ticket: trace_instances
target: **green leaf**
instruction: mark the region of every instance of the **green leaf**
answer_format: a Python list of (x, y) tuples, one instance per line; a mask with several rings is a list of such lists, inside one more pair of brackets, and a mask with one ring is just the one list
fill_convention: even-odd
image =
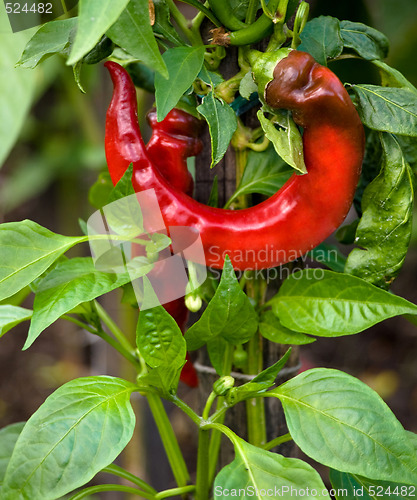
[(301, 460), (292, 458), (286, 458), (278, 454), (263, 450), (244, 441), (236, 436), (233, 440), (235, 452), (235, 459), (221, 470), (215, 478), (214, 487), (214, 497), (223, 500), (236, 496), (243, 500), (249, 500), (255, 498), (259, 500), (265, 500), (277, 497), (289, 498), (292, 491), (291, 496), (302, 497), (309, 500), (330, 499), (326, 489), (318, 473), (309, 465)]
[(340, 31), (340, 24), (338, 19), (328, 16), (321, 16), (308, 21), (300, 36), (302, 43), (299, 45), (298, 50), (307, 52), (314, 57), (317, 62), (323, 65), (327, 65), (327, 59), (335, 58), (340, 55), (343, 49), (343, 42)]
[(357, 108), (362, 121), (367, 126), (372, 129), (382, 131), (403, 135), (417, 137), (417, 94), (405, 88), (396, 88), (362, 84), (352, 86), (357, 98)]
[[(34, 30), (28, 30), (12, 34), (5, 9), (5, 4), (0, 1), (0, 44), (1, 48), (0, 67), (1, 78), (0, 83), (0, 138), (0, 167), (2, 166), (19, 136), (20, 132), (29, 112), (32, 102), (35, 97), (37, 84), (44, 75), (42, 71), (29, 72), (21, 68), (16, 68), (15, 65), (25, 45), (32, 34)], [(1, 200), (4, 204), (4, 195)]]
[(417, 89), (397, 70), (391, 67), (384, 62), (377, 60), (373, 60), (372, 63), (378, 67), (381, 78), (381, 82), (382, 86), (386, 87), (403, 88), (407, 89), (417, 94)]
[[(135, 192), (132, 183), (133, 168), (133, 164), (131, 163), (125, 172), (122, 177), (117, 183), (109, 194), (107, 203), (111, 203), (115, 201), (120, 200), (127, 197), (135, 194)], [(139, 210), (139, 204), (138, 207)]]
[(86, 257), (69, 259), (59, 264), (42, 280), (36, 293), (33, 308), (33, 314), (28, 336), (24, 349), (28, 349), (41, 333), (61, 316), (68, 313), (81, 303), (90, 301), (115, 289), (120, 287), (133, 280), (148, 273), (153, 267), (145, 257), (137, 257), (127, 265), (132, 272), (121, 274), (100, 272), (95, 266), (92, 259)]
[(182, 0), (182, 2), (192, 6), (196, 8), (200, 11), (205, 14), (205, 15), (216, 27), (220, 27), (222, 25), (221, 24), (214, 15), (211, 10), (210, 10), (203, 4), (198, 0)]
[(24, 321), (30, 320), (32, 315), (32, 311), (21, 307), (5, 304), (7, 305), (0, 305), (0, 337), (16, 326)]
[(261, 109), (257, 113), (258, 118), (267, 138), (272, 142), (276, 152), (287, 164), (291, 166), (299, 172), (303, 174), (307, 172), (304, 161), (303, 150), (303, 145), (301, 135), (297, 127), (290, 114), (291, 113), (286, 113), (282, 120), (280, 120), (279, 125), (283, 128), (276, 129), (274, 123), (267, 119)]
[(320, 263), (326, 265), (330, 269), (337, 272), (343, 272), (345, 267), (346, 261), (346, 257), (342, 254), (337, 246), (324, 243), (321, 243), (307, 254), (312, 259)]
[(309, 344), (315, 341), (316, 339), (302, 333), (290, 330), (282, 325), (277, 316), (276, 317), (272, 311), (266, 311), (260, 316), (259, 328), (261, 335), (268, 340), (275, 343), (287, 345), (302, 345)]
[(207, 342), (207, 350), (210, 360), (211, 364), (216, 371), (219, 376), (227, 375), (229, 373), (224, 373), (224, 362), (225, 352), (229, 343), (220, 336), (216, 336)]
[(267, 149), (261, 152), (249, 151), (246, 166), (238, 187), (232, 197), (227, 201), (227, 207), (237, 198), (240, 196), (256, 193), (262, 194), (269, 197), (275, 194), (285, 183), (293, 173), (293, 169), (286, 164), (276, 153), (271, 144)]
[(383, 400), (371, 389), (361, 381), (345, 373), (330, 369), (318, 368), (304, 372), (268, 393), (279, 398), (282, 404), (291, 436), (304, 453), (321, 463), (332, 468), (375, 479), (416, 484), (417, 480), (417, 459), (415, 451), (408, 439), (406, 432)]
[(102, 0), (99, 2), (88, 0), (80, 0), (78, 10), (78, 26), (76, 35), (70, 55), (67, 61), (67, 65), (73, 65), (82, 59), (86, 54), (92, 50), (106, 32), (116, 21), (130, 0), (121, 0), (116, 2), (113, 0)]
[(160, 366), (172, 366), (175, 368), (181, 368), (184, 364), (186, 353), (186, 343), (176, 322), (166, 310), (161, 305), (153, 308), (140, 311), (137, 327), (136, 336), (138, 349), (146, 363), (152, 368), (156, 368)]
[(167, 4), (164, 0), (153, 0), (154, 7), (155, 11), (155, 21), (153, 27), (153, 31), (162, 35), (165, 39), (176, 45), (184, 46), (185, 42), (179, 36), (177, 32), (173, 26), (171, 22), (171, 16), (169, 8)]
[(248, 71), (242, 79), (239, 86), (239, 92), (241, 96), (247, 100), (249, 100), (251, 95), (256, 92), (258, 91), (258, 87), (254, 80), (252, 75), (252, 71)]
[(333, 337), (358, 333), (388, 318), (404, 314), (417, 314), (417, 306), (402, 298), (380, 289), (357, 277), (325, 270), (311, 268), (293, 274), (285, 280), (280, 290), (273, 300), (272, 306), (283, 325), (292, 330), (325, 337)]
[(0, 429), (0, 488), (3, 481), (7, 467), (11, 457), (17, 440), (25, 424), (23, 421), (18, 423), (12, 424)]
[(220, 283), (212, 299), (203, 313), (200, 319), (189, 328), (185, 335), (188, 350), (194, 350), (199, 348), (212, 339), (220, 335), (228, 342), (234, 344), (239, 344), (247, 342), (254, 334), (257, 330), (258, 322), (257, 315), (249, 299), (241, 289), (229, 258), (226, 257)]
[(279, 373), (283, 368), (287, 362), (291, 354), (291, 348), (289, 348), (282, 358), (274, 364), (261, 372), (250, 381), (237, 387), (232, 387), (225, 397), (228, 404), (233, 405), (241, 401), (252, 398), (256, 394), (264, 392), (274, 384)]
[(343, 498), (351, 500), (356, 500), (360, 499), (365, 500), (410, 500), (415, 499), (415, 486), (410, 486), (392, 482), (371, 480), (357, 475), (342, 472), (331, 469), (329, 477), (332, 485), (335, 490), (340, 492), (340, 495), (336, 494), (336, 500), (342, 500)]
[(136, 386), (126, 381), (111, 377), (102, 376), (77, 379), (65, 384), (53, 393), (28, 421), (18, 439), (7, 469), (1, 493), (2, 500), (20, 500), (31, 499), (54, 500), (83, 485), (93, 478), (99, 471), (114, 461), (131, 439), (135, 424), (135, 417), (129, 399)]
[(160, 53), (150, 24), (148, 0), (130, 0), (126, 8), (121, 14), (117, 21), (107, 30), (107, 34), (111, 39), (114, 42), (136, 58), (140, 60), (145, 64), (158, 72), (164, 77), (168, 78), (168, 71)]
[(413, 185), (413, 174), (402, 153), (401, 147), (393, 136), (386, 134), (381, 134), (381, 139), (383, 150), (383, 161), (381, 171), (376, 179), (365, 189), (362, 199), (362, 214), (356, 233), (355, 243), (360, 247), (353, 250), (349, 255), (345, 268), (345, 272), (358, 276), (380, 287), (388, 288), (398, 274), (404, 262), (410, 241), (412, 229), (412, 217), (414, 200)]
[(204, 45), (197, 47), (176, 47), (166, 50), (162, 56), (168, 70), (168, 79), (164, 78), (159, 72), (155, 76), (155, 96), (157, 111), (157, 117), (158, 121), (163, 120), (166, 116), (176, 105), (181, 97), (192, 84), (201, 70), (204, 60)]
[(203, 98), (202, 104), (197, 107), (197, 111), (205, 118), (208, 124), (211, 140), (211, 163), (210, 168), (214, 167), (222, 158), (226, 152), (232, 137), (237, 127), (237, 119), (234, 110), (224, 101), (215, 97), (214, 93), (211, 92)]
[(104, 207), (108, 203), (109, 197), (112, 192), (114, 188), (111, 179), (109, 172), (103, 172), (99, 174), (97, 181), (91, 186), (88, 195), (88, 200), (90, 204), (95, 208), (100, 209)]
[[(147, 365), (151, 368), (148, 374), (141, 377), (141, 380), (162, 390), (165, 394), (174, 393), (178, 385), (181, 370), (185, 362), (186, 352), (186, 344), (181, 331), (173, 317), (161, 306), (151, 308), (142, 310), (139, 315), (136, 333), (136, 342), (140, 353)], [(148, 281), (144, 279), (144, 296), (154, 293)]]
[(388, 56), (389, 42), (386, 36), (381, 32), (362, 23), (349, 21), (341, 21), (340, 26), (340, 31), (343, 41), (344, 46), (352, 49), (356, 52), (363, 58), (367, 60), (383, 59)]
[(17, 65), (27, 68), (35, 68), (41, 62), (47, 58), (55, 54), (62, 54), (67, 55), (68, 48), (70, 44), (71, 33), (75, 33), (77, 24), (77, 18), (68, 18), (70, 19), (60, 20), (49, 22), (41, 26), (27, 44)]
[(401, 147), (402, 151), (407, 163), (409, 164), (414, 174), (417, 175), (417, 142), (414, 138), (405, 136), (397, 136), (396, 138)]
[(20, 222), (13, 222), (0, 225), (0, 246), (2, 250), (2, 258), (0, 264), (0, 300), (10, 297), (29, 284), (38, 277), (56, 261), (59, 257), (76, 244), (83, 241), (85, 237), (68, 237), (56, 234), (30, 220), (25, 220)]

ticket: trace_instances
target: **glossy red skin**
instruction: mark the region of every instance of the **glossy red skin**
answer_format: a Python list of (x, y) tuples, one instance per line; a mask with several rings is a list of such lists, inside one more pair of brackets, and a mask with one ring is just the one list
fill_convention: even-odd
[(187, 158), (199, 154), (202, 149), (202, 143), (198, 136), (201, 129), (201, 125), (198, 119), (183, 111), (175, 108), (168, 113), (163, 121), (158, 122), (155, 109), (148, 113), (147, 120), (152, 130), (152, 136), (146, 147), (146, 151), (150, 160), (158, 169), (171, 186), (191, 196), (192, 196), (194, 184), (193, 179), (187, 168)]
[(134, 86), (125, 70), (115, 63), (106, 63), (114, 84), (114, 94), (107, 114), (106, 131), (106, 153), (110, 170), (126, 168), (133, 161), (134, 169), (132, 182), (136, 192), (154, 188), (167, 227), (172, 226), (189, 226), (198, 230), (205, 250), (206, 265), (222, 269), (226, 253), (230, 257), (234, 268), (240, 270), (269, 268), (289, 262), (309, 251), (329, 236), (344, 220), (350, 208), (360, 174), (364, 151), (364, 131), (358, 115), (343, 85), (330, 70), (316, 63), (310, 55), (293, 50), (288, 56), (280, 61), (275, 68), (274, 79), (267, 87), (265, 97), (268, 104), (274, 107), (292, 109), (295, 122), (304, 127), (303, 140), (305, 162), (308, 173), (304, 175), (293, 175), (277, 193), (257, 206), (237, 211), (214, 208), (199, 203), (170, 185), (147, 157), (137, 121), (136, 98)]

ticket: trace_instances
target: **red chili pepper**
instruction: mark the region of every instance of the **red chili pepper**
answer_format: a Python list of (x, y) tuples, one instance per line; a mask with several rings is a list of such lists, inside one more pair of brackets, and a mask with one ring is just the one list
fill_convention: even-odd
[[(187, 168), (186, 158), (197, 154), (201, 151), (202, 143), (197, 137), (201, 126), (196, 118), (181, 110), (173, 109), (162, 122), (156, 122), (156, 112), (149, 112), (148, 121), (152, 129), (152, 136), (146, 148), (146, 155), (142, 149), (129, 163), (116, 161), (110, 171), (111, 178), (115, 185), (119, 181), (132, 161), (138, 162), (143, 161), (148, 162), (148, 155), (170, 183), (178, 189), (191, 193), (193, 188), (193, 180)], [(183, 296), (172, 301), (162, 304), (166, 311), (174, 318), (182, 332), (184, 333), (189, 314)], [(186, 362), (181, 372), (180, 379), (190, 387), (198, 387), (198, 379), (196, 371), (187, 352)], [(163, 260), (156, 271), (151, 274), (154, 284), (160, 289), (170, 286), (169, 276), (165, 276)], [(127, 91), (125, 105), (118, 110), (130, 117), (133, 112), (133, 117), (137, 122), (137, 113), (136, 108), (130, 108), (130, 102), (133, 98), (136, 102), (136, 91), (128, 86)], [(128, 129), (124, 129), (125, 137), (124, 145), (126, 155), (138, 153), (134, 146), (136, 139), (142, 141), (139, 131), (139, 137), (134, 133), (133, 137)], [(113, 151), (118, 149), (120, 144), (111, 140), (106, 140), (106, 155), (111, 155)], [(134, 249), (134, 252), (143, 252), (143, 249)], [(123, 129), (122, 121), (119, 128)], [(108, 133), (106, 127), (106, 138)]]
[(186, 158), (199, 154), (202, 149), (202, 143), (198, 136), (201, 129), (201, 123), (198, 119), (187, 113), (179, 109), (174, 108), (168, 114), (163, 121), (157, 122), (157, 114), (155, 110), (150, 111), (147, 116), (147, 120), (152, 129), (152, 136), (146, 147), (146, 151), (149, 158), (163, 176), (169, 183), (173, 187), (192, 196), (194, 183), (191, 175), (187, 168)]
[(304, 175), (293, 175), (277, 193), (257, 206), (238, 211), (218, 209), (201, 204), (170, 185), (146, 154), (137, 119), (135, 88), (127, 72), (115, 62), (106, 62), (114, 84), (114, 94), (107, 114), (106, 129), (106, 153), (110, 172), (125, 171), (130, 163), (134, 163), (133, 185), (136, 192), (154, 188), (167, 227), (172, 226), (189, 226), (198, 230), (205, 249), (206, 265), (221, 269), (227, 253), (236, 269), (257, 269), (277, 266), (295, 259), (316, 246), (331, 234), (343, 221), (350, 208), (361, 169), (364, 151), (364, 131), (358, 115), (344, 86), (331, 71), (315, 62), (309, 54), (293, 51), (276, 65), (273, 81), (266, 88), (266, 102), (277, 109), (287, 107), (293, 111), (294, 120), (304, 128), (303, 138), (304, 158), (308, 173)]

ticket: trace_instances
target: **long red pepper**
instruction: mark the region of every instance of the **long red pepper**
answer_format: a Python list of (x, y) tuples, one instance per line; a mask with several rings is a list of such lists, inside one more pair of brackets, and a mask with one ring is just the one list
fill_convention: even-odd
[(188, 226), (198, 230), (205, 249), (206, 265), (216, 268), (222, 268), (226, 254), (230, 257), (235, 269), (261, 269), (280, 265), (295, 259), (315, 247), (332, 233), (343, 221), (350, 208), (361, 169), (364, 151), (364, 131), (358, 115), (344, 86), (330, 70), (316, 63), (309, 54), (293, 51), (276, 65), (273, 81), (266, 88), (266, 102), (273, 107), (292, 109), (295, 122), (304, 128), (303, 138), (304, 158), (308, 173), (302, 176), (294, 174), (277, 193), (257, 206), (237, 211), (214, 208), (199, 203), (169, 184), (147, 155), (138, 125), (135, 88), (127, 72), (115, 62), (106, 63), (114, 84), (114, 91), (106, 122), (106, 155), (110, 171), (124, 172), (130, 163), (134, 164), (133, 185), (136, 192), (151, 189), (155, 190), (166, 226)]

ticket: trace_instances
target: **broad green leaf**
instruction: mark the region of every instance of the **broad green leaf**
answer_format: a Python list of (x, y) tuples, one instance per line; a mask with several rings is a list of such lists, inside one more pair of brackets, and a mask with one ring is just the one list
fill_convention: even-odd
[(68, 237), (56, 234), (30, 220), (25, 220), (20, 222), (5, 223), (0, 225), (0, 246), (1, 250), (0, 273), (0, 300), (10, 297), (36, 279), (47, 269), (63, 254), (78, 243), (84, 241), (84, 237)]
[(32, 416), (28, 421), (18, 439), (7, 469), (1, 493), (2, 500), (20, 500), (31, 499), (54, 500), (87, 483), (102, 469), (114, 461), (131, 439), (135, 424), (135, 417), (129, 399), (136, 386), (126, 381), (108, 376), (78, 378), (64, 385), (54, 392)]
[(12, 305), (8, 305), (0, 305), (0, 337), (2, 336), (14, 327), (24, 321), (30, 320), (32, 315), (32, 311), (24, 308)]
[(259, 325), (260, 332), (263, 337), (272, 342), (287, 345), (302, 345), (309, 344), (315, 341), (315, 339), (309, 336), (299, 332), (293, 331), (283, 326), (276, 315), (271, 311), (267, 311), (261, 315)]
[(291, 348), (289, 348), (282, 358), (272, 365), (255, 376), (251, 381), (236, 387), (232, 387), (226, 396), (226, 400), (229, 405), (233, 405), (239, 402), (250, 398), (257, 394), (264, 392), (274, 384), (279, 373), (283, 368), (289, 359), (291, 352)]
[(405, 314), (417, 314), (417, 306), (402, 298), (380, 289), (359, 278), (353, 276), (320, 269), (314, 269), (310, 268), (293, 274), (285, 280), (280, 290), (273, 300), (272, 306), (283, 325), (292, 330), (325, 337), (333, 337), (358, 333), (388, 318)]
[(96, 208), (99, 209), (103, 208), (108, 202), (110, 193), (114, 190), (110, 175), (108, 172), (103, 172), (99, 174), (97, 181), (91, 186), (88, 195), (88, 200), (91, 205)]
[(70, 44), (70, 38), (76, 30), (77, 22), (77, 18), (70, 18), (68, 19), (49, 22), (41, 26), (27, 44), (17, 65), (27, 68), (35, 68), (41, 62), (47, 58), (57, 53), (67, 55), (68, 48)]
[(176, 105), (182, 96), (192, 84), (201, 70), (204, 60), (204, 45), (197, 47), (176, 47), (166, 50), (162, 56), (168, 70), (168, 79), (164, 78), (160, 73), (156, 73), (155, 78), (155, 96), (157, 111), (157, 117), (158, 121), (163, 120), (166, 116)]
[(7, 467), (11, 457), (17, 440), (25, 424), (24, 422), (19, 422), (0, 429), (0, 488), (3, 481)]
[(328, 16), (321, 16), (308, 21), (300, 36), (302, 43), (299, 45), (298, 50), (307, 52), (314, 57), (317, 62), (323, 65), (327, 65), (327, 59), (335, 58), (340, 55), (343, 49), (343, 42), (340, 31), (340, 24), (338, 19)]
[(228, 344), (229, 343), (220, 336), (216, 336), (207, 342), (207, 350), (210, 360), (211, 364), (216, 371), (219, 376), (227, 375), (230, 373), (225, 373), (224, 368), (224, 364), (225, 354)]
[(402, 136), (396, 136), (396, 138), (401, 147), (402, 152), (407, 162), (410, 166), (414, 174), (417, 175), (417, 143), (416, 139), (412, 137)]
[(184, 363), (186, 354), (186, 344), (179, 327), (174, 319), (161, 305), (153, 308), (144, 310), (140, 312), (137, 327), (136, 336), (138, 349), (146, 363), (152, 368), (156, 368), (162, 365), (178, 368), (182, 367)]
[(346, 261), (346, 257), (342, 254), (337, 246), (328, 244), (322, 243), (309, 252), (308, 251), (308, 256), (312, 259), (326, 266), (330, 269), (337, 272), (343, 272), (345, 265)]
[(26, 30), (22, 32), (12, 33), (6, 12), (4, 3), (0, 1), (0, 45), (2, 49), (0, 59), (0, 72), (1, 76), (0, 83), (0, 168), (9, 154), (17, 139), (27, 116), (36, 93), (36, 86), (39, 76), (43, 73), (37, 71), (31, 72), (15, 66), (27, 42), (33, 34), (33, 30)]
[(209, 127), (211, 142), (211, 163), (210, 168), (214, 167), (223, 157), (226, 152), (232, 137), (237, 127), (237, 119), (234, 110), (224, 101), (215, 97), (214, 93), (211, 92), (203, 98), (202, 104), (197, 107), (197, 111), (206, 119)]
[(331, 483), (336, 492), (341, 494), (335, 494), (336, 500), (340, 500), (348, 498), (351, 500), (411, 500), (416, 498), (416, 487), (397, 483), (382, 481), (371, 480), (357, 475), (342, 472), (331, 469), (329, 475)]
[(372, 129), (382, 131), (403, 135), (417, 137), (417, 94), (405, 88), (382, 87), (374, 85), (366, 85), (362, 84), (352, 86), (357, 98), (357, 108), (362, 121), (367, 126)]
[(340, 31), (343, 41), (344, 46), (352, 49), (356, 52), (363, 58), (368, 60), (383, 59), (388, 56), (389, 42), (386, 36), (381, 32), (362, 23), (349, 21), (341, 21), (340, 26)]
[(229, 258), (225, 259), (223, 271), (220, 283), (212, 299), (203, 313), (200, 319), (189, 328), (185, 335), (188, 350), (194, 350), (199, 348), (212, 339), (220, 335), (228, 342), (234, 344), (239, 344), (247, 342), (254, 334), (257, 330), (258, 322), (257, 315), (249, 299), (241, 289)]
[(382, 86), (386, 87), (403, 88), (407, 89), (417, 94), (417, 89), (397, 70), (391, 67), (384, 62), (379, 60), (373, 60), (372, 63), (378, 67), (380, 73)]
[(70, 55), (67, 61), (67, 65), (73, 65), (79, 61), (99, 42), (101, 38), (106, 32), (116, 21), (130, 0), (120, 0), (116, 2), (113, 0), (101, 0), (100, 2), (88, 0), (79, 0), (78, 14), (78, 24), (77, 31)]
[(288, 166), (276, 153), (271, 144), (265, 151), (261, 152), (249, 151), (248, 156), (247, 163), (238, 187), (234, 194), (227, 202), (228, 207), (237, 197), (254, 193), (259, 193), (269, 197), (275, 194), (285, 183), (293, 173), (293, 169)]
[(235, 452), (235, 459), (221, 470), (215, 478), (214, 487), (214, 498), (225, 500), (236, 495), (242, 500), (249, 500), (255, 498), (259, 500), (265, 500), (278, 497), (289, 498), (293, 495), (297, 497), (302, 497), (309, 500), (331, 499), (319, 475), (311, 466), (299, 459), (287, 458), (275, 453), (263, 450), (244, 441), (236, 436), (233, 440)]
[(304, 372), (268, 393), (279, 398), (283, 406), (287, 424), (292, 437), (302, 451), (315, 460), (332, 468), (375, 479), (413, 484), (417, 484), (417, 457), (404, 429), (383, 400), (371, 389), (361, 381), (345, 373), (333, 369), (318, 368)]
[(87, 257), (69, 259), (59, 264), (42, 280), (36, 293), (33, 308), (33, 314), (27, 340), (23, 349), (29, 348), (39, 335), (50, 325), (63, 315), (69, 313), (78, 305), (92, 300), (113, 290), (120, 287), (133, 280), (148, 273), (153, 267), (145, 257), (137, 257), (129, 264), (130, 274), (126, 270), (125, 274), (108, 273), (97, 270), (92, 259)]
[(190, 5), (196, 8), (206, 15), (205, 16), (216, 26), (220, 28), (221, 24), (214, 15), (211, 10), (210, 10), (203, 4), (198, 0), (182, 0), (182, 2)]
[[(185, 362), (186, 352), (186, 343), (179, 327), (173, 317), (161, 306), (142, 310), (139, 315), (136, 332), (136, 341), (139, 352), (150, 369), (149, 373), (141, 377), (141, 380), (160, 389), (165, 393), (171, 393), (175, 392), (178, 385), (181, 370)], [(144, 295), (154, 294), (148, 281), (144, 279)]]
[(148, 0), (130, 0), (126, 8), (121, 14), (117, 21), (106, 31), (110, 39), (130, 54), (161, 74), (164, 78), (168, 77), (168, 71), (160, 53), (150, 24), (149, 11), (149, 4)]
[(303, 150), (303, 145), (301, 135), (295, 123), (289, 113), (286, 113), (283, 121), (280, 121), (280, 124), (283, 128), (276, 129), (274, 123), (267, 119), (260, 109), (257, 113), (258, 118), (267, 138), (271, 141), (277, 153), (287, 164), (291, 166), (299, 172), (303, 174), (307, 172), (304, 161)]
[(163, 36), (167, 40), (176, 45), (185, 45), (184, 41), (178, 34), (171, 22), (171, 16), (169, 8), (167, 4), (164, 0), (153, 0), (155, 15), (155, 21), (153, 27), (153, 31)]
[[(382, 158), (382, 147), (380, 137), (380, 133), (374, 130), (369, 130), (366, 139), (366, 143), (364, 159), (362, 165), (362, 170), (361, 174), (354, 198), (354, 207), (359, 217), (362, 215), (362, 199), (364, 191), (369, 184), (375, 179), (381, 170)], [(353, 244), (354, 239), (352, 241)]]
[(393, 136), (388, 134), (381, 134), (381, 139), (383, 150), (383, 161), (381, 171), (377, 178), (365, 189), (362, 199), (362, 214), (356, 233), (355, 243), (361, 248), (356, 248), (350, 253), (345, 266), (345, 272), (352, 274), (383, 288), (388, 288), (398, 274), (404, 262), (410, 241), (412, 229), (412, 217), (414, 200), (413, 185), (413, 174), (402, 153), (401, 147)]
[[(133, 189), (132, 182), (133, 168), (133, 164), (130, 164), (120, 180), (117, 183), (109, 194), (107, 203), (111, 203), (113, 202), (135, 194), (134, 187)], [(138, 211), (140, 208), (138, 204)]]

